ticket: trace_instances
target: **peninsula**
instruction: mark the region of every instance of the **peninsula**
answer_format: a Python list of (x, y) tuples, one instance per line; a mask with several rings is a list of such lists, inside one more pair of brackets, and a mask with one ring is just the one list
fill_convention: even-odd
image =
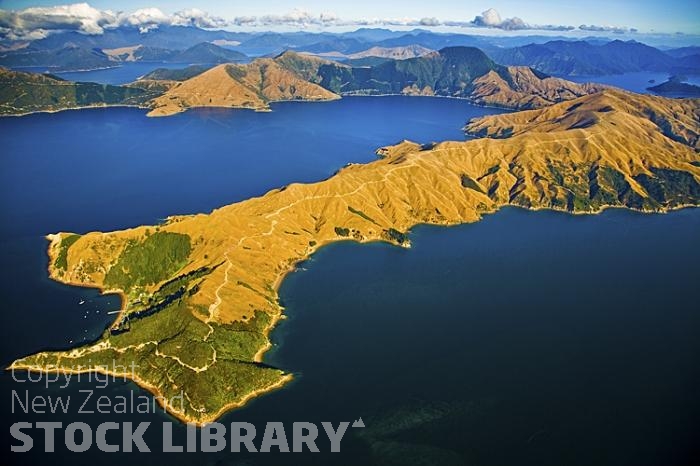
[[(210, 422), (257, 395), (284, 385), (291, 375), (261, 362), (270, 345), (269, 332), (284, 314), (278, 300), (278, 289), (286, 274), (325, 244), (347, 240), (360, 242), (383, 241), (406, 247), (410, 245), (409, 229), (418, 224), (451, 225), (474, 222), (504, 206), (513, 205), (533, 209), (554, 209), (577, 213), (594, 213), (611, 206), (656, 212), (700, 204), (700, 100), (675, 100), (608, 89), (543, 108), (475, 119), (466, 128), (477, 139), (424, 146), (407, 141), (378, 150), (379, 159), (370, 163), (349, 165), (325, 181), (308, 184), (292, 184), (206, 214), (170, 217), (162, 224), (106, 233), (60, 233), (49, 236), (49, 276), (60, 282), (122, 294), (122, 310), (111, 327), (95, 342), (68, 350), (41, 352), (16, 360), (9, 368), (36, 371), (110, 371), (114, 364), (129, 367), (134, 361), (138, 370), (130, 376), (135, 383), (159, 397), (167, 410), (179, 419), (200, 424)], [(185, 406), (170, 406), (166, 400), (184, 392)]]

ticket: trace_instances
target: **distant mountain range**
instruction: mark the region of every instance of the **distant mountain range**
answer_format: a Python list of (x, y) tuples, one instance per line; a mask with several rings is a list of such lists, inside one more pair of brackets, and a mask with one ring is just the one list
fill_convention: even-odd
[(63, 48), (55, 50), (35, 50), (33, 47), (0, 53), (0, 65), (13, 68), (26, 68), (30, 67), (45, 68), (55, 71), (87, 70), (114, 67), (123, 62), (163, 62), (197, 64), (214, 64), (247, 61), (249, 57), (239, 52), (221, 47), (205, 41), (182, 51), (165, 49), (138, 44), (132, 46), (109, 49), (88, 49), (71, 44)]
[(246, 57), (265, 56), (273, 57), (288, 50), (347, 60), (357, 60), (356, 65), (378, 65), (384, 59), (405, 59), (423, 55), (429, 51), (449, 47), (464, 46), (480, 48), (499, 64), (532, 67), (539, 71), (556, 75), (598, 75), (640, 71), (661, 71), (675, 74), (700, 72), (700, 47), (696, 46), (662, 50), (637, 42), (591, 37), (584, 40), (571, 40), (565, 37), (533, 36), (495, 37), (433, 32), (425, 30), (399, 31), (366, 28), (344, 33), (278, 32), (254, 33), (204, 30), (195, 27), (163, 26), (143, 33), (133, 26), (107, 30), (102, 35), (87, 35), (74, 32), (57, 33), (36, 41), (0, 41), (0, 65), (11, 67), (44, 67), (59, 71), (100, 68), (114, 66), (114, 62), (137, 61), (198, 63), (211, 64), (246, 60)]
[[(625, 42), (617, 40), (598, 45), (583, 41), (566, 41), (559, 40), (538, 44), (531, 44), (524, 46), (506, 49), (489, 49), (488, 54), (497, 62), (505, 65), (528, 66), (549, 74), (574, 76), (575, 75), (590, 76), (642, 71), (689, 72), (694, 67), (688, 57), (693, 55), (674, 56), (644, 44), (634, 41)], [(700, 71), (697, 67), (694, 71)]]
[(673, 57), (678, 58), (682, 58), (690, 56), (696, 56), (700, 55), (700, 46), (691, 46), (687, 47), (684, 47), (672, 49), (665, 50), (665, 53)]

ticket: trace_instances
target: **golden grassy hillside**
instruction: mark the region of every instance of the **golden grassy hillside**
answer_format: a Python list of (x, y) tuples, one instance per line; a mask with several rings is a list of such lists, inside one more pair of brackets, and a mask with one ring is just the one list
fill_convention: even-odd
[(554, 77), (540, 77), (529, 67), (509, 66), (507, 70), (510, 80), (506, 80), (493, 70), (474, 81), (474, 89), (471, 94), (471, 99), (479, 104), (522, 109), (534, 109), (601, 91), (607, 87), (599, 84), (580, 84)]
[(305, 79), (305, 78), (272, 59), (259, 59), (249, 64), (243, 65), (228, 64), (220, 65), (188, 80), (174, 85), (162, 95), (153, 100), (149, 116), (165, 116), (181, 112), (193, 107), (224, 107), (249, 108), (259, 110), (269, 109), (269, 102), (293, 100), (317, 101), (339, 99), (337, 95)]
[(700, 203), (700, 157), (696, 149), (700, 130), (699, 100), (670, 100), (609, 90), (542, 109), (487, 117), (469, 122), (468, 131), (487, 137), (459, 142), (445, 142), (427, 148), (407, 141), (378, 151), (380, 159), (365, 165), (349, 165), (327, 180), (310, 184), (292, 184), (259, 197), (226, 206), (207, 214), (170, 218), (165, 224), (108, 233), (91, 233), (80, 236), (63, 233), (50, 237), (51, 276), (58, 281), (124, 292), (123, 313), (100, 341), (70, 351), (41, 353), (17, 360), (12, 367), (36, 370), (66, 370), (82, 364), (82, 370), (98, 370), (99, 361), (139, 362), (139, 372), (132, 378), (153, 393), (171, 396), (184, 389), (187, 401), (186, 407), (168, 406), (169, 411), (182, 419), (207, 422), (252, 396), (283, 384), (288, 375), (258, 363), (269, 345), (268, 333), (282, 314), (277, 291), (285, 274), (323, 245), (340, 240), (385, 241), (408, 247), (407, 231), (416, 224), (450, 225), (478, 221), (483, 215), (508, 205), (592, 213), (613, 205), (648, 211), (661, 211)]

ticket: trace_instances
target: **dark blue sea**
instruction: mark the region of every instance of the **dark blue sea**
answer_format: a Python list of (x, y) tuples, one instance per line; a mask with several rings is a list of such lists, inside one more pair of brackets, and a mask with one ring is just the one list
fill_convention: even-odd
[[(264, 361), (296, 374), (293, 383), (225, 416), (222, 421), (254, 422), (261, 434), (267, 421), (295, 422), (346, 421), (362, 417), (367, 428), (349, 430), (339, 454), (159, 454), (161, 422), (173, 420), (161, 413), (125, 416), (92, 414), (30, 415), (11, 410), (12, 391), (37, 396), (73, 395), (79, 404), (81, 390), (96, 388), (93, 381), (72, 382), (67, 389), (15, 382), (7, 372), (0, 377), (2, 428), (7, 446), (9, 424), (22, 421), (86, 422), (94, 427), (103, 421), (153, 422), (146, 439), (152, 454), (68, 453), (60, 444), (51, 456), (42, 454), (44, 440), (36, 435), (32, 452), (11, 455), (6, 445), (3, 464), (247, 464), (283, 464), (682, 465), (694, 452), (700, 419), (700, 314), (696, 310), (700, 255), (700, 210), (689, 209), (665, 215), (646, 215), (615, 209), (593, 217), (506, 209), (474, 224), (451, 228), (416, 227), (410, 251), (381, 244), (338, 243), (324, 248), (285, 280), (280, 293), (288, 318), (272, 334), (275, 346)], [(292, 182), (311, 182), (326, 178), (347, 163), (372, 161), (376, 148), (408, 138), (423, 143), (464, 137), (461, 128), (471, 117), (498, 112), (453, 99), (386, 97), (345, 99), (327, 103), (281, 103), (270, 114), (239, 110), (196, 110), (168, 118), (150, 119), (137, 109), (98, 109), (0, 119), (0, 194), (1, 313), (0, 364), (42, 349), (64, 348), (98, 337), (111, 320), (107, 312), (118, 308), (118, 298), (51, 282), (46, 275), (45, 234), (61, 231), (113, 230), (157, 222), (168, 215), (206, 212)], [(120, 382), (100, 390), (108, 396), (142, 394), (133, 384)], [(184, 427), (177, 425), (176, 442), (183, 443)]]
[[(604, 84), (639, 93), (646, 94), (654, 94), (648, 88), (661, 84), (667, 81), (672, 74), (665, 72), (655, 72), (643, 71), (641, 72), (631, 72), (611, 75), (593, 76), (561, 76), (565, 79), (580, 83), (584, 83), (591, 82)], [(700, 76), (696, 75), (682, 75), (682, 82), (698, 85), (700, 81)]]

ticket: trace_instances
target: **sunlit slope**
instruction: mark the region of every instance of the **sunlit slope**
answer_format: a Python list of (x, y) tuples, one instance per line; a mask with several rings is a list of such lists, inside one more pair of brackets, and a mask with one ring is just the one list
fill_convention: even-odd
[(543, 75), (534, 71), (528, 67), (516, 67), (512, 66), (506, 68), (499, 73), (492, 71), (478, 78), (474, 82), (470, 97), (475, 102), (479, 104), (521, 109), (534, 109), (573, 99), (604, 90), (606, 86), (591, 83), (579, 84), (559, 78)]
[(495, 201), (535, 207), (553, 207), (587, 211), (618, 204), (644, 210), (662, 210), (695, 201), (697, 194), (699, 126), (700, 116), (699, 100), (675, 100), (611, 90), (539, 110), (481, 118), (471, 122), (467, 128), (471, 133), (505, 139), (480, 140), (480, 150), (474, 154), (474, 161), (494, 151), (500, 152), (501, 163), (484, 173), (484, 165), (472, 169), (481, 185)]
[(268, 332), (282, 313), (276, 292), (284, 275), (324, 244), (347, 239), (363, 242), (380, 240), (408, 246), (407, 230), (420, 223), (447, 225), (478, 221), (482, 215), (508, 205), (591, 213), (610, 206), (659, 211), (700, 203), (700, 157), (696, 149), (700, 131), (699, 100), (674, 101), (611, 90), (542, 109), (481, 118), (469, 123), (468, 131), (488, 137), (462, 142), (445, 142), (427, 148), (408, 142), (379, 150), (380, 160), (364, 165), (350, 165), (326, 181), (310, 184), (293, 184), (258, 197), (221, 208), (209, 214), (170, 218), (165, 224), (109, 233), (50, 236), (51, 277), (59, 281), (125, 292), (124, 313), (98, 342), (71, 351), (42, 353), (16, 361), (13, 366), (41, 370), (82, 366), (88, 371), (114, 360), (127, 365), (134, 359), (139, 366), (135, 381), (152, 392), (173, 396), (184, 389), (187, 402), (183, 410), (170, 406), (170, 411), (181, 418), (200, 422), (211, 420), (251, 396), (282, 384), (287, 379), (282, 371), (257, 363), (269, 344)]
[(269, 102), (293, 100), (317, 101), (338, 99), (339, 96), (305, 79), (300, 75), (271, 59), (259, 59), (249, 64), (243, 65), (226, 64), (218, 66), (183, 82), (176, 84), (162, 95), (151, 102), (153, 108), (149, 114), (151, 116), (164, 116), (180, 112), (193, 107), (226, 107), (249, 108), (260, 110), (269, 109)]

